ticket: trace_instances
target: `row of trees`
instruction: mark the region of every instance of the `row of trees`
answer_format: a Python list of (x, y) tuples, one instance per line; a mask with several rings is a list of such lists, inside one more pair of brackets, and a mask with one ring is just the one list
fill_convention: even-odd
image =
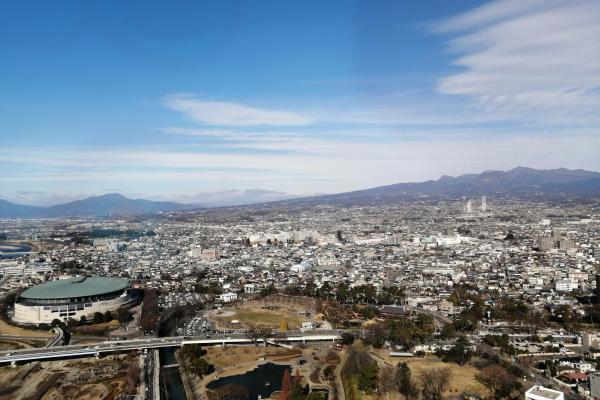
[(405, 298), (405, 293), (403, 288), (395, 286), (384, 287), (378, 292), (376, 288), (372, 285), (368, 284), (351, 287), (343, 281), (333, 288), (327, 281), (321, 287), (317, 287), (313, 280), (309, 278), (303, 285), (297, 284), (289, 285), (284, 289), (284, 293), (290, 295), (306, 296), (326, 300), (335, 300), (345, 304), (400, 304)]
[(364, 342), (377, 348), (381, 348), (387, 340), (394, 344), (407, 348), (411, 348), (417, 343), (421, 343), (425, 342), (434, 334), (435, 328), (433, 319), (429, 315), (423, 314), (419, 314), (414, 318), (400, 317), (375, 324), (370, 325), (364, 332), (363, 338)]
[(40, 329), (48, 330), (51, 328), (58, 327), (62, 329), (66, 334), (70, 333), (71, 329), (79, 326), (83, 326), (91, 324), (97, 324), (109, 322), (116, 319), (121, 323), (129, 322), (132, 318), (131, 313), (126, 309), (120, 309), (115, 312), (107, 311), (105, 313), (95, 312), (92, 319), (90, 320), (83, 314), (78, 321), (70, 317), (66, 323), (56, 318), (57, 319), (52, 320), (50, 324), (39, 324)]
[(158, 304), (158, 297), (157, 293), (155, 289), (145, 289), (144, 292), (140, 318), (139, 325), (144, 332), (155, 331), (158, 329), (158, 317), (159, 313)]

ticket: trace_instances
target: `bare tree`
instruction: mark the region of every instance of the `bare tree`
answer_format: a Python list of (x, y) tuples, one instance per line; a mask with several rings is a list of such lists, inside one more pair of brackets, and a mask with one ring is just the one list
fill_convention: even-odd
[(379, 393), (384, 394), (397, 391), (397, 384), (395, 378), (395, 369), (389, 366), (385, 366), (380, 369), (379, 380)]
[(516, 380), (514, 376), (508, 373), (505, 369), (498, 365), (489, 365), (481, 370), (481, 372), (476, 376), (476, 380), (483, 384), (491, 393), (493, 398), (508, 398), (516, 387), (515, 382)]
[(423, 370), (419, 376), (421, 382), (423, 398), (426, 400), (441, 400), (443, 397), (443, 393), (449, 384), (451, 376), (451, 371), (447, 368), (433, 368), (431, 369)]

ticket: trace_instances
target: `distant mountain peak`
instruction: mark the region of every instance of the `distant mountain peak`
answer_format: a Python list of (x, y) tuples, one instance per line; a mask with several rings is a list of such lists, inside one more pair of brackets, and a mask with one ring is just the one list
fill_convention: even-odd
[(178, 203), (170, 202), (153, 201), (140, 199), (130, 199), (119, 193), (108, 193), (66, 203), (45, 207), (39, 207), (16, 204), (4, 201), (0, 202), (0, 217), (4, 218), (57, 217), (93, 217), (116, 216), (124, 216), (186, 210), (196, 208), (196, 206)]
[(92, 196), (89, 198), (110, 199), (118, 199), (120, 200), (125, 199), (127, 200), (128, 198), (122, 194), (117, 192), (112, 192), (114, 193), (109, 193), (98, 195)]
[(412, 200), (427, 197), (441, 197), (460, 198), (464, 196), (486, 195), (491, 196), (504, 196), (524, 198), (534, 196), (538, 199), (540, 195), (556, 198), (566, 198), (592, 196), (600, 197), (600, 173), (583, 170), (571, 170), (564, 168), (541, 170), (528, 167), (520, 166), (507, 171), (495, 170), (487, 170), (478, 174), (466, 174), (454, 177), (446, 175), (441, 176), (438, 180), (415, 183), (400, 183), (351, 192), (293, 200), (288, 202), (300, 202), (316, 204), (322, 203), (349, 205), (360, 205)]
[[(600, 173), (578, 169), (574, 170), (563, 168), (541, 170), (520, 166), (507, 171), (487, 170), (478, 174), (466, 174), (455, 177), (444, 175), (437, 180), (431, 180), (423, 182), (400, 183), (345, 193), (307, 197), (300, 197), (278, 192), (259, 189), (237, 190), (201, 194), (203, 200), (198, 199), (197, 203), (207, 207), (212, 207), (277, 202), (312, 204), (331, 204), (354, 205), (387, 203), (433, 197), (459, 198), (463, 196), (474, 196), (478, 195), (519, 197), (519, 198), (547, 196), (560, 199), (585, 196), (600, 197)], [(16, 204), (0, 199), (0, 218), (63, 217), (83, 217), (121, 216), (188, 210), (199, 207), (195, 205), (139, 199), (130, 199), (119, 193), (108, 193), (49, 207), (40, 207)]]

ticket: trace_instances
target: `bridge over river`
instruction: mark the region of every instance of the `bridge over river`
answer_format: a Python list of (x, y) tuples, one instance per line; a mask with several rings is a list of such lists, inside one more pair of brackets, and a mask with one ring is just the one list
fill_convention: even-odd
[(182, 336), (155, 338), (149, 338), (129, 340), (115, 340), (82, 345), (71, 345), (46, 348), (25, 349), (0, 352), (0, 365), (8, 363), (13, 364), (41, 360), (63, 359), (90, 356), (100, 357), (100, 355), (134, 350), (155, 349), (170, 347), (180, 347), (187, 344), (216, 345), (239, 344), (269, 344), (286, 346), (287, 343), (302, 343), (318, 341), (335, 341), (341, 339), (341, 332), (330, 330), (317, 330), (307, 332), (293, 331), (287, 332), (276, 337), (271, 336), (263, 338), (250, 338), (243, 334), (218, 335), (209, 337), (203, 336)]

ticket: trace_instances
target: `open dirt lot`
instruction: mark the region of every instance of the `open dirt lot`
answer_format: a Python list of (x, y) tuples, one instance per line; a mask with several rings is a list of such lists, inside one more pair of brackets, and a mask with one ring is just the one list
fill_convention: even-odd
[(204, 348), (207, 352), (205, 357), (208, 362), (214, 365), (217, 369), (221, 370), (256, 361), (262, 358), (275, 361), (284, 358), (288, 358), (291, 356), (297, 356), (302, 352), (296, 351), (292, 352), (288, 349), (276, 347), (250, 346), (234, 346), (223, 348), (216, 346)]
[[(17, 399), (29, 399), (33, 398), (46, 400), (73, 399), (100, 400), (119, 397), (128, 390), (133, 390), (133, 386), (127, 387), (127, 377), (138, 363), (137, 357), (129, 355), (120, 355), (99, 359), (89, 358), (67, 361), (56, 361), (37, 363), (33, 363), (12, 368), (8, 366), (0, 368), (0, 400)], [(139, 371), (134, 374), (139, 376)]]
[(102, 336), (110, 330), (115, 329), (120, 325), (117, 320), (113, 320), (113, 321), (102, 323), (90, 325), (79, 326), (73, 329), (74, 334), (94, 335), (98, 335)]
[[(253, 301), (248, 301), (238, 305), (224, 308), (220, 311), (213, 311), (207, 316), (217, 323), (217, 328), (224, 329), (240, 329), (247, 328), (251, 326), (263, 328), (279, 328), (281, 321), (286, 321), (288, 329), (298, 329), (303, 321), (310, 321), (321, 322), (314, 314), (314, 301), (302, 298), (283, 296), (270, 296), (264, 299)], [(237, 325), (230, 322), (234, 320), (240, 321)]]
[(0, 338), (0, 351), (4, 351), (22, 349), (38, 347), (41, 347), (45, 345), (45, 341), (21, 340), (7, 340)]

